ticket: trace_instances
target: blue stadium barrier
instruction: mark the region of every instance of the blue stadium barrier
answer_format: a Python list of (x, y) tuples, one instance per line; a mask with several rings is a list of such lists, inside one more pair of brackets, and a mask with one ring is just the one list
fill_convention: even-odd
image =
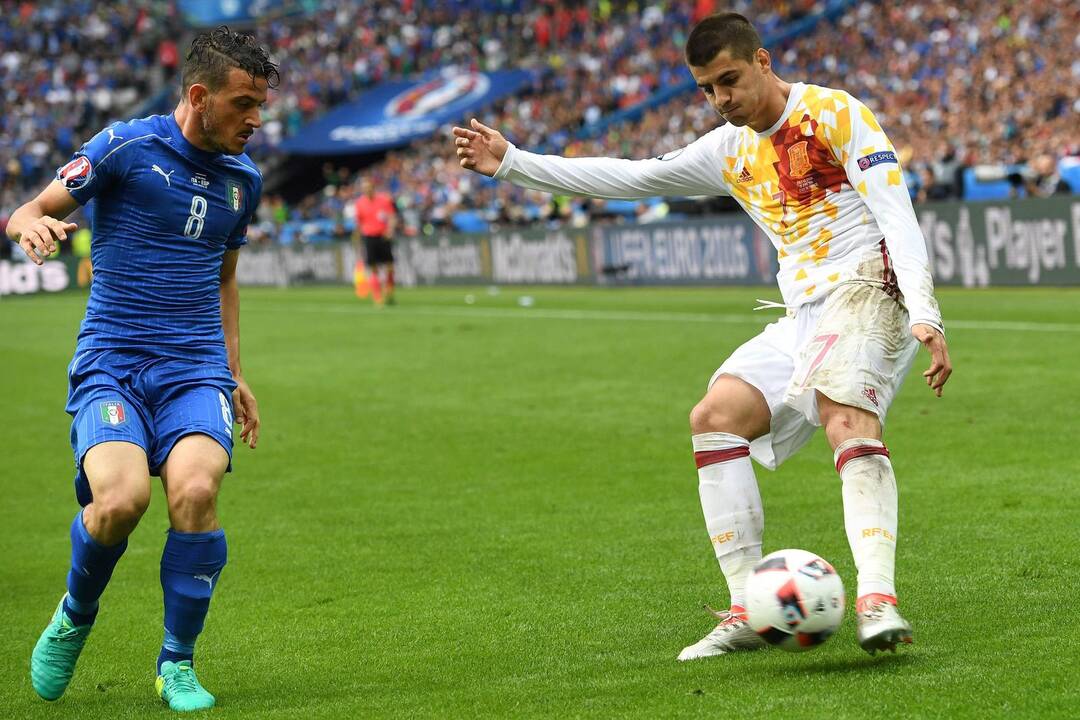
[[(331, 219), (315, 219), (311, 220), (295, 220), (284, 223), (279, 230), (277, 241), (279, 245), (292, 245), (297, 243), (316, 244), (333, 242), (340, 238), (335, 237), (336, 222)], [(354, 228), (353, 224), (346, 223), (345, 228), (346, 232), (350, 234)]]
[(451, 223), (458, 232), (475, 233), (487, 232), (490, 228), (489, 223), (475, 210), (463, 210), (454, 213), (451, 217)]
[(1007, 179), (1003, 179), (988, 181), (981, 181), (976, 178), (975, 170), (969, 167), (963, 170), (963, 199), (969, 201), (994, 201), (1008, 199), (1013, 196), (1013, 187)]
[(652, 197), (639, 200), (606, 200), (602, 201), (602, 206), (605, 211), (614, 215), (618, 215), (632, 219), (636, 217), (642, 207), (650, 208), (655, 206), (664, 202), (664, 198), (658, 197)]
[(604, 202), (604, 209), (608, 212), (616, 215), (620, 215), (626, 217), (635, 217), (640, 201), (626, 200), (608, 200)]
[(1058, 164), (1058, 171), (1061, 177), (1070, 187), (1073, 193), (1080, 193), (1080, 158), (1077, 157), (1061, 158)]
[(288, 14), (297, 14), (315, 9), (304, 7), (309, 3), (279, 0), (179, 0), (178, 8), (189, 24), (198, 27), (209, 27), (221, 24), (234, 24), (253, 23), (267, 14), (283, 15)]

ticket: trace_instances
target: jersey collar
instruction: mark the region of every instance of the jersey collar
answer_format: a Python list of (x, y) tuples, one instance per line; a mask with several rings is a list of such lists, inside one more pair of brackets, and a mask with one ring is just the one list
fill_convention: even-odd
[(773, 126), (758, 134), (761, 138), (770, 136), (780, 128), (791, 114), (796, 106), (802, 98), (806, 87), (803, 82), (798, 82), (792, 84), (786, 105), (780, 117)]

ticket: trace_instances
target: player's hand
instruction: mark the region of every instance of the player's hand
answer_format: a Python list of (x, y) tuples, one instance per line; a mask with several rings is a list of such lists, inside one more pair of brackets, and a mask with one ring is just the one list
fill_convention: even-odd
[(508, 141), (497, 131), (482, 124), (474, 118), (470, 124), (471, 128), (454, 127), (453, 132), (457, 155), (461, 166), (490, 177), (494, 175), (500, 166), (509, 146)]
[(929, 387), (934, 391), (939, 398), (942, 394), (942, 388), (952, 373), (952, 367), (948, 353), (947, 344), (943, 335), (932, 326), (924, 324), (915, 324), (911, 330), (913, 337), (921, 343), (931, 355), (931, 365), (923, 374)]
[(236, 377), (237, 386), (233, 393), (234, 418), (237, 425), (241, 425), (241, 440), (252, 449), (256, 448), (260, 427), (260, 422), (257, 401), (243, 377)]
[(27, 227), (21, 234), (19, 241), (19, 245), (30, 259), (37, 265), (42, 265), (45, 259), (56, 251), (58, 242), (66, 239), (68, 232), (74, 231), (78, 226), (74, 223), (66, 222), (47, 216), (42, 216)]

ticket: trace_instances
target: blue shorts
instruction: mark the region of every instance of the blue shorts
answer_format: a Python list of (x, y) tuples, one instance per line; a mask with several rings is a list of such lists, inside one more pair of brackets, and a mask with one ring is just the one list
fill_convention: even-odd
[(92, 494), (81, 463), (89, 449), (102, 442), (123, 441), (140, 446), (146, 454), (151, 475), (158, 475), (173, 447), (182, 437), (193, 434), (205, 434), (217, 440), (229, 455), (231, 471), (233, 411), (231, 396), (235, 383), (227, 367), (220, 363), (196, 361), (109, 350), (90, 350), (77, 353), (68, 369), (69, 391), (66, 410), (72, 417), (71, 440), (76, 466), (75, 488), (78, 501), (83, 507), (92, 502)]

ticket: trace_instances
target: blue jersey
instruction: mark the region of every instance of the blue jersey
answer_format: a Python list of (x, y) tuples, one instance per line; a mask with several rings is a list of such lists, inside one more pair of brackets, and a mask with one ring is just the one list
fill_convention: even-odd
[(80, 329), (76, 355), (92, 350), (134, 351), (148, 355), (227, 363), (220, 309), (220, 272), (224, 251), (244, 245), (247, 228), (260, 198), (263, 177), (248, 157), (199, 150), (185, 139), (172, 115), (159, 115), (111, 125), (88, 141), (58, 173), (57, 178), (80, 204), (95, 200), (91, 257), (94, 273), (86, 314)]

